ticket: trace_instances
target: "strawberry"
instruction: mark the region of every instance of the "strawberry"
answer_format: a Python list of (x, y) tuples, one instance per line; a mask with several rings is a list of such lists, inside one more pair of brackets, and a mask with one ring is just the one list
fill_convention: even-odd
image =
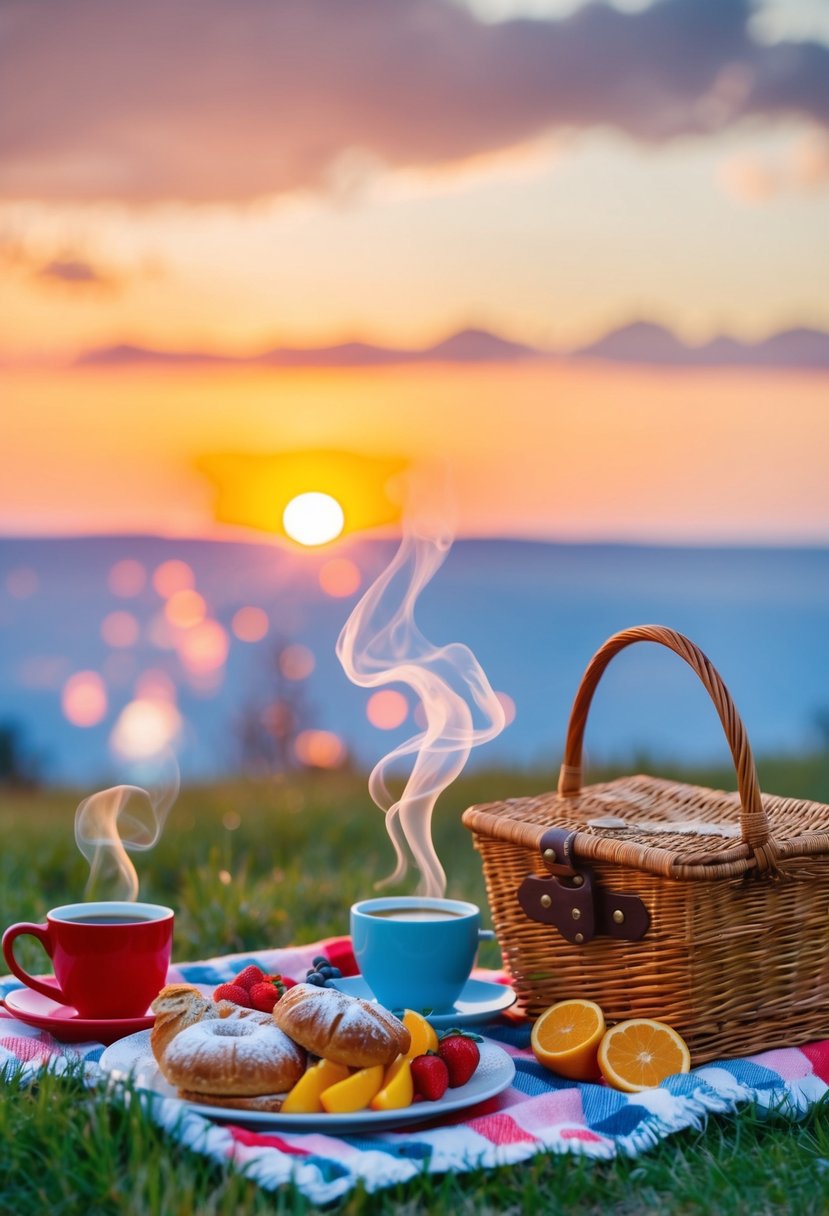
[(480, 1054), (476, 1041), (470, 1036), (453, 1029), (441, 1038), (437, 1052), (447, 1066), (449, 1087), (454, 1088), (464, 1085), (469, 1081), (478, 1066)]
[(257, 966), (253, 965), (249, 965), (242, 970), (231, 982), (232, 984), (240, 987), (248, 992), (252, 986), (261, 982), (266, 978), (262, 970)]
[(249, 994), (253, 1008), (265, 1012), (272, 1012), (276, 1003), (290, 987), (294, 986), (294, 981), (277, 974), (263, 977), (262, 981), (252, 985)]
[(416, 1094), (428, 1100), (433, 1101), (440, 1099), (444, 1094), (449, 1084), (449, 1072), (446, 1064), (436, 1053), (428, 1052), (414, 1058), (411, 1062), (411, 1073)]
[(246, 989), (234, 983), (222, 983), (213, 991), (213, 1000), (216, 1001), (226, 1000), (246, 1008), (252, 1008), (250, 997)]
[(271, 1013), (281, 994), (276, 985), (267, 981), (252, 985), (249, 996), (252, 1007), (266, 1013)]

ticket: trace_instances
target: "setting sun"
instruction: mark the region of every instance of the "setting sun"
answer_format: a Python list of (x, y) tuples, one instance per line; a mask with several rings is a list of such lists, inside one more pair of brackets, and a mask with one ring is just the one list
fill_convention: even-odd
[(283, 513), (283, 524), (286, 534), (297, 543), (310, 547), (322, 545), (335, 539), (342, 533), (345, 521), (343, 509), (339, 502), (330, 495), (318, 492), (307, 492), (299, 495), (289, 501)]

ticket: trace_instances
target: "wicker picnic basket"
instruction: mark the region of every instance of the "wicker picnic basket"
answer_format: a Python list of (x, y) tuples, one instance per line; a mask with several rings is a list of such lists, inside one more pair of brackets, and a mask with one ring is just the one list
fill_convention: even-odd
[[(534, 1017), (557, 1000), (580, 997), (598, 1001), (608, 1022), (646, 1016), (667, 1022), (686, 1038), (694, 1063), (829, 1037), (829, 806), (761, 794), (746, 732), (726, 687), (706, 656), (691, 641), (667, 627), (647, 625), (618, 632), (596, 652), (586, 670), (573, 703), (557, 792), (468, 808), (462, 817), (481, 853), (494, 927), (525, 1012)], [(738, 793), (726, 793), (641, 775), (582, 787), (582, 742), (591, 699), (608, 662), (622, 649), (639, 640), (657, 642), (673, 650), (697, 672), (717, 709), (736, 767)]]

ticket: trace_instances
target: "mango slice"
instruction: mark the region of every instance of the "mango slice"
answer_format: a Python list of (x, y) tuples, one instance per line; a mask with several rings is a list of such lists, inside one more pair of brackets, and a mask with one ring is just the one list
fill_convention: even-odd
[(384, 1065), (377, 1065), (358, 1070), (348, 1077), (330, 1086), (321, 1093), (320, 1098), (323, 1109), (329, 1113), (350, 1113), (364, 1109), (371, 1101), (382, 1087), (384, 1078)]
[(409, 1056), (400, 1056), (386, 1069), (382, 1087), (370, 1102), (371, 1110), (383, 1111), (394, 1110), (408, 1107), (413, 1101), (414, 1089)]
[(411, 1034), (411, 1045), (405, 1057), (410, 1060), (429, 1051), (438, 1051), (438, 1036), (431, 1024), (420, 1014), (410, 1009), (405, 1009), (402, 1021)]
[(349, 1070), (346, 1066), (323, 1059), (308, 1069), (290, 1091), (284, 1100), (281, 1109), (282, 1113), (322, 1113), (324, 1108), (320, 1099), (322, 1092), (349, 1077)]

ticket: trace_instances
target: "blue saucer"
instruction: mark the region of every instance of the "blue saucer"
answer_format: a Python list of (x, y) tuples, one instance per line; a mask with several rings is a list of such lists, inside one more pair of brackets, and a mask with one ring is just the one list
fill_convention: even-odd
[[(455, 1005), (449, 1010), (427, 1014), (427, 1020), (437, 1029), (460, 1028), (483, 1024), (492, 1020), (515, 1003), (517, 996), (511, 986), (470, 978), (466, 983)], [(362, 975), (331, 980), (329, 985), (349, 995), (372, 1001), (376, 999)]]

